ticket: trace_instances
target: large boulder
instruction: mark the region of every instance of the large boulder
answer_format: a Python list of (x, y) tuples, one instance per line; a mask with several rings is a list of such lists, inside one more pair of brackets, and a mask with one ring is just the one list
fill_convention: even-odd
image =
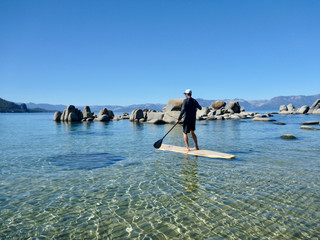
[(226, 106), (226, 102), (222, 101), (215, 101), (215, 102), (211, 104), (209, 108), (214, 109), (218, 109), (222, 108)]
[(58, 111), (56, 112), (55, 113), (53, 119), (55, 121), (60, 121), (61, 119), (61, 115), (63, 114), (59, 111)]
[(320, 111), (317, 110), (320, 109), (320, 99), (317, 99), (311, 106), (308, 112), (309, 114), (313, 114), (317, 113), (315, 114), (320, 114)]
[(297, 110), (298, 115), (299, 114), (306, 114), (308, 112), (309, 108), (309, 106), (305, 105), (301, 107)]
[(98, 117), (94, 119), (94, 121), (98, 121), (103, 122), (110, 121), (110, 118), (108, 114), (103, 114), (99, 116), (96, 116)]
[(237, 101), (230, 101), (226, 108), (226, 109), (230, 109), (231, 110), (235, 113), (239, 113), (241, 112), (241, 108), (239, 102)]
[(72, 105), (68, 105), (66, 109), (63, 112), (60, 118), (61, 121), (71, 121), (69, 122), (81, 121), (83, 119), (83, 115), (81, 111), (74, 106)]
[(85, 106), (83, 112), (83, 118), (86, 118), (84, 119), (88, 118), (92, 118), (93, 116), (93, 112), (92, 114), (91, 110), (89, 106)]
[(114, 115), (112, 111), (107, 109), (108, 108), (103, 108), (103, 110), (102, 108), (97, 116), (98, 117), (99, 117), (103, 115), (107, 115), (111, 121), (112, 118), (113, 120)]
[(295, 113), (296, 110), (294, 106), (292, 105), (294, 104), (290, 104), (288, 105), (287, 106), (288, 112), (292, 114)]
[(164, 113), (162, 112), (149, 112), (147, 115), (147, 121), (158, 120), (162, 120), (164, 116)]
[(281, 105), (279, 111), (280, 112), (287, 112), (288, 110), (287, 106), (285, 105)]
[(181, 111), (181, 109), (184, 98), (175, 98), (170, 100), (169, 100), (166, 106), (163, 110), (166, 112), (175, 111)]
[(207, 116), (210, 111), (208, 107), (202, 107), (202, 109), (201, 110), (197, 110), (196, 115), (198, 117)]
[(136, 109), (134, 110), (133, 110), (130, 116), (130, 121), (135, 121), (137, 122), (141, 120), (142, 121), (141, 119), (145, 120), (144, 119), (144, 113), (142, 109)]
[(164, 114), (163, 121), (167, 123), (175, 123), (177, 121), (180, 114), (180, 111), (170, 111), (172, 112), (167, 112)]

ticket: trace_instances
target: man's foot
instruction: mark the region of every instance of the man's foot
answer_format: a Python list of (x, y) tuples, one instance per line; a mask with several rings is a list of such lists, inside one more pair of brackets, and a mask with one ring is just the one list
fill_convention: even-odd
[(186, 149), (188, 153), (190, 150), (190, 148), (188, 147)]
[(199, 147), (196, 147), (193, 149), (198, 150), (199, 150)]

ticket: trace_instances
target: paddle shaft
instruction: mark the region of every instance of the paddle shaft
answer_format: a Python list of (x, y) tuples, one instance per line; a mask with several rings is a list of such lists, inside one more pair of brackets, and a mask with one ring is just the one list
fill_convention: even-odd
[(175, 123), (173, 127), (166, 133), (162, 139), (163, 140), (171, 131), (178, 123), (179, 122)]

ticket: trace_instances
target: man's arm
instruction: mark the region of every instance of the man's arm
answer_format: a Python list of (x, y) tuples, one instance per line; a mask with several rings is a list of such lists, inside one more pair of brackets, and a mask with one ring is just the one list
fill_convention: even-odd
[(186, 100), (184, 100), (182, 106), (180, 114), (178, 118), (178, 119), (177, 123), (178, 121), (179, 123), (182, 118), (185, 112)]
[(203, 108), (200, 106), (198, 102), (197, 103), (197, 108), (200, 110)]

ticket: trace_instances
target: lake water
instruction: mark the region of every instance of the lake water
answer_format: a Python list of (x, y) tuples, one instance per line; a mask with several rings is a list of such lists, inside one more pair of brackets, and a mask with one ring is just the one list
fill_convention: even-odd
[[(165, 134), (172, 125), (153, 125), (132, 123), (126, 120), (104, 123), (99, 122), (66, 124), (52, 122), (53, 114), (0, 114), (0, 239), (268, 239), (320, 239), (320, 131), (300, 130), (300, 123), (304, 121), (320, 120), (320, 115), (302, 115), (276, 116), (273, 118), (288, 124), (283, 126), (248, 120), (203, 121), (197, 123), (197, 132), (200, 148), (233, 154), (237, 157), (232, 160), (211, 159), (155, 150), (152, 144)], [(183, 146), (182, 127), (178, 125), (163, 142)], [(297, 140), (284, 140), (279, 137), (284, 134), (294, 134)]]

